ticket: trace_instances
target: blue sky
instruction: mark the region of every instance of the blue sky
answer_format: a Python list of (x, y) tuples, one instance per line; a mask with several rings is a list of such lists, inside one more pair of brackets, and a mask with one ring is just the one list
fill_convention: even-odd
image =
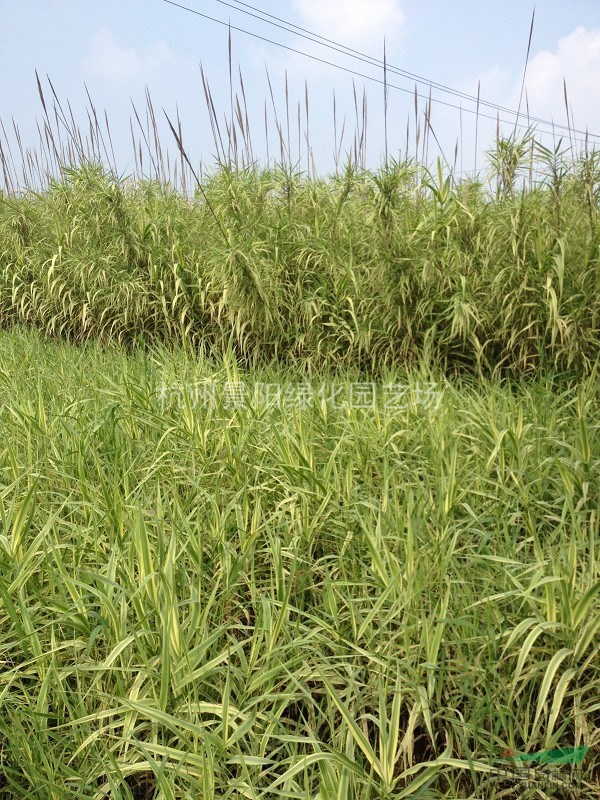
[[(119, 165), (124, 171), (132, 168), (130, 121), (132, 100), (140, 111), (144, 108), (146, 85), (158, 110), (181, 114), (185, 142), (195, 162), (213, 163), (216, 152), (204, 101), (199, 66), (202, 62), (220, 119), (230, 110), (227, 28), (158, 0), (0, 0), (2, 24), (0, 34), (0, 117), (6, 126), (15, 118), (25, 143), (34, 147), (37, 137), (35, 121), (42, 113), (34, 73), (50, 77), (61, 101), (70, 101), (76, 119), (85, 127), (86, 84), (97, 109), (108, 114)], [(249, 0), (247, 5), (229, 0), (231, 8), (215, 0), (178, 0), (181, 4), (312, 55), (381, 79), (382, 70), (299, 38), (242, 13), (250, 5), (347, 46), (382, 59), (384, 37), (389, 64), (471, 95), (481, 85), (481, 98), (514, 109), (518, 104), (533, 4), (530, 0), (437, 2), (424, 0)], [(290, 102), (292, 157), (306, 167), (305, 80), (309, 95), (309, 139), (319, 171), (333, 168), (334, 139), (332, 94), (336, 93), (337, 131), (346, 116), (346, 137), (342, 144), (342, 155), (350, 148), (356, 124), (351, 74), (233, 30), (233, 58), (235, 74), (240, 67), (245, 86), (255, 157), (265, 157), (264, 109), (267, 105), (271, 157), (279, 153), (265, 66), (270, 74), (278, 114), (286, 130), (284, 77), (287, 70)], [(600, 134), (600, 3), (596, 0), (538, 0), (526, 84), (530, 114), (565, 125), (564, 78), (576, 128)], [(475, 167), (473, 103), (433, 89), (433, 99), (463, 105), (463, 112), (433, 102), (431, 124), (447, 159), (453, 162), (455, 145), (460, 142), (456, 168), (467, 172)], [(389, 80), (406, 91), (390, 89), (388, 97), (388, 148), (391, 155), (405, 154), (409, 119), (409, 153), (415, 154), (414, 79), (390, 74)], [(366, 89), (368, 105), (368, 160), (373, 165), (380, 163), (384, 152), (383, 87), (354, 75), (358, 96)], [(479, 118), (479, 163), (494, 137), (496, 122)], [(300, 148), (298, 144), (297, 117), (298, 101), (301, 105)], [(438, 151), (432, 138), (427, 156), (434, 159)], [(417, 114), (422, 127), (425, 102), (420, 100)], [(421, 83), (417, 90), (426, 96), (430, 89)], [(163, 129), (161, 136), (165, 142), (170, 134)]]

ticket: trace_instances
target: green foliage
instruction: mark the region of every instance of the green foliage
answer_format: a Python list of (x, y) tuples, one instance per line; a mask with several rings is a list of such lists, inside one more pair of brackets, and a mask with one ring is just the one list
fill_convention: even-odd
[[(202, 80), (219, 167), (199, 183), (183, 145), (180, 121), (167, 119), (180, 156), (169, 159), (148, 91), (144, 127), (134, 106), (141, 139), (131, 130), (136, 179), (117, 178), (108, 117), (102, 125), (90, 99), (86, 131), (49, 110), (38, 79), (44, 118), (38, 152), (25, 149), (16, 126), (14, 149), (3, 132), (0, 153), (5, 190), (0, 199), (0, 799), (178, 800), (224, 798), (334, 800), (598, 797), (600, 621), (599, 503), (600, 165), (598, 153), (540, 144), (532, 136), (500, 138), (489, 155), (490, 179), (457, 180), (445, 159), (428, 169), (431, 103), (421, 128), (415, 96), (415, 151), (424, 163), (387, 158), (380, 170), (366, 171), (366, 94), (345, 168), (338, 171), (346, 124), (338, 131), (334, 96), (335, 176), (317, 178), (309, 135), (308, 90), (304, 138), (298, 108), (298, 161), (293, 165), (288, 87), (280, 118), (269, 80), (281, 165), (256, 166), (241, 70), (239, 86), (223, 131), (205, 74)], [(571, 762), (577, 752), (578, 774), (563, 766), (548, 788), (545, 775), (502, 774), (510, 762)], [(353, 392), (368, 393), (376, 380), (377, 401), (367, 408), (348, 402)], [(269, 387), (232, 407), (227, 391)], [(382, 402), (381, 387), (391, 385), (399, 403)], [(310, 178), (299, 172), (302, 137)], [(269, 165), (269, 124), (265, 106), (264, 124)]]
[(97, 164), (67, 170), (42, 193), (3, 197), (0, 206), (0, 324), (28, 324), (50, 335), (77, 341), (189, 343), (221, 355), (232, 347), (242, 363), (302, 365), (306, 368), (355, 368), (374, 375), (426, 359), (447, 373), (502, 374), (516, 377), (545, 369), (587, 375), (597, 358), (600, 329), (600, 246), (596, 226), (598, 191), (597, 162), (591, 155), (568, 169), (559, 146), (554, 153), (538, 145), (536, 152), (546, 172), (531, 191), (516, 191), (515, 178), (529, 143), (506, 141), (496, 150), (501, 191), (492, 198), (475, 180), (454, 184), (439, 162), (435, 177), (411, 164), (391, 161), (376, 174), (349, 164), (345, 172), (330, 179), (308, 178), (290, 168), (222, 167), (206, 179), (206, 195), (220, 223), (219, 227), (201, 193), (192, 200), (161, 182), (119, 180)]
[[(227, 383), (268, 384), (290, 389), (302, 376), (281, 366), (242, 372), (231, 349), (223, 360), (200, 357), (186, 349), (101, 347), (95, 340), (77, 348), (24, 328), (0, 335), (0, 792), (1, 798), (312, 798), (345, 799), (563, 796), (497, 774), (503, 753), (590, 747), (579, 774), (578, 798), (597, 798), (600, 675), (599, 446), (598, 374), (560, 385), (548, 377), (517, 382), (448, 380), (423, 365), (410, 371), (384, 371), (381, 382), (401, 386), (403, 404), (360, 408), (342, 400), (328, 404), (316, 390), (333, 377), (321, 369), (306, 408), (253, 398), (235, 409), (223, 401)], [(199, 254), (210, 223), (197, 224), (177, 246), (174, 219), (193, 220), (204, 212), (146, 185), (147, 216), (137, 217), (142, 195), (102, 194), (70, 225), (56, 269), (74, 270), (94, 242), (109, 260), (105, 279), (89, 268), (90, 296), (112, 280), (120, 286), (165, 286), (166, 321), (175, 295), (187, 303), (191, 263), (204, 276), (194, 295), (212, 298), (222, 289), (210, 284), (230, 268), (223, 243), (219, 263), (181, 260), (178, 249)], [(322, 294), (323, 305), (373, 284), (357, 265), (336, 278), (316, 242), (310, 252), (284, 207), (266, 201), (265, 177), (253, 189), (285, 253), (265, 263), (281, 291)], [(260, 324), (278, 325), (278, 306), (268, 316), (258, 297), (273, 290), (261, 271), (258, 283), (233, 283), (220, 314), (228, 314), (235, 297), (241, 326), (250, 307)], [(44, 198), (25, 207), (33, 230), (52, 236)], [(573, 277), (552, 258), (544, 268), (557, 292), (568, 292)], [(470, 232), (474, 252), (488, 240), (484, 213)], [(72, 183), (54, 188), (53, 209), (71, 204)], [(292, 185), (307, 216), (315, 186)], [(130, 240), (117, 237), (117, 205), (129, 218)], [(418, 387), (435, 379), (440, 396), (425, 404)], [(363, 378), (357, 368), (336, 377), (344, 391)], [(208, 300), (195, 324), (219, 327)], [(197, 402), (199, 388), (215, 382), (215, 403)], [(338, 216), (347, 231), (356, 218), (342, 206)], [(458, 338), (477, 322), (464, 310)], [(469, 281), (457, 286), (463, 305), (471, 302)], [(93, 308), (88, 339), (103, 330)], [(135, 312), (153, 321), (150, 299)], [(149, 217), (156, 206), (174, 213)], [(247, 189), (236, 200), (243, 215)], [(526, 254), (530, 271), (543, 267)], [(157, 241), (172, 235), (172, 250)]]

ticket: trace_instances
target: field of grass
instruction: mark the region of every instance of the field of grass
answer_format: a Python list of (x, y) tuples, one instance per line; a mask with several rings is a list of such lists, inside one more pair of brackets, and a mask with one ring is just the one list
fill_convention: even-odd
[[(136, 176), (118, 178), (109, 135), (92, 106), (86, 139), (38, 83), (44, 112), (39, 153), (0, 137), (0, 565), (0, 800), (242, 800), (536, 799), (597, 800), (599, 788), (600, 694), (600, 153), (544, 146), (530, 137), (498, 139), (485, 176), (461, 181), (444, 158), (425, 168), (431, 113), (416, 128), (415, 157), (364, 169), (365, 113), (346, 167), (328, 178), (299, 172), (291, 159), (290, 135), (276, 117), (281, 166), (256, 165), (240, 98), (222, 136), (207, 82), (203, 83), (220, 167), (196, 180), (182, 144), (175, 168), (162, 148), (150, 96), (141, 141), (134, 141)], [(566, 747), (589, 748), (581, 765), (524, 774), (504, 752), (526, 755)]]
[[(450, 380), (425, 368), (385, 372), (366, 401), (365, 378), (358, 371), (311, 376), (301, 404), (298, 399), (299, 372), (278, 366), (240, 370), (231, 351), (218, 360), (199, 357), (189, 348), (138, 348), (49, 342), (35, 331), (19, 328), (0, 336), (0, 794), (1, 798), (357, 798), (597, 798), (600, 712), (600, 559), (598, 550), (599, 474), (597, 372), (569, 383), (540, 376), (515, 382), (466, 378)], [(506, 747), (524, 752), (583, 743), (592, 748), (575, 779), (565, 767), (550, 789), (498, 774)]]
[(600, 231), (597, 206), (600, 189), (600, 158), (589, 157), (564, 168), (555, 192), (553, 168), (548, 167), (530, 192), (500, 183), (496, 195), (474, 180), (451, 185), (451, 177), (433, 176), (409, 163), (390, 164), (375, 174), (350, 166), (346, 173), (327, 179), (307, 179), (286, 169), (220, 169), (207, 179), (204, 196), (198, 191), (194, 201), (157, 181), (119, 181), (98, 165), (64, 171), (45, 192), (0, 196), (0, 319), (5, 327), (17, 322), (77, 341), (93, 338), (101, 341), (191, 343), (221, 354), (231, 347), (243, 363), (297, 365), (310, 370), (354, 368), (376, 376), (382, 369), (426, 361), (448, 373), (520, 376), (542, 370), (588, 374), (597, 359), (600, 339)]

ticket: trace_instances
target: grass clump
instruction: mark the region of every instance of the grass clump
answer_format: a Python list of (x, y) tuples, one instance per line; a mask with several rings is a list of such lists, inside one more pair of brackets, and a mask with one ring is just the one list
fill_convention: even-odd
[[(598, 153), (571, 158), (560, 142), (551, 149), (528, 136), (498, 140), (490, 158), (492, 180), (458, 180), (449, 163), (426, 169), (431, 109), (426, 110), (421, 163), (388, 159), (380, 170), (366, 170), (366, 97), (346, 169), (339, 170), (345, 127), (336, 138), (336, 175), (317, 178), (306, 122), (307, 178), (293, 164), (286, 79), (286, 130), (273, 103), (282, 166), (255, 165), (248, 120), (238, 99), (224, 139), (204, 74), (202, 79), (220, 167), (198, 182), (182, 143), (181, 124), (169, 124), (182, 160), (169, 161), (148, 92), (145, 127), (133, 107), (145, 147), (132, 135), (137, 178), (118, 179), (107, 117), (105, 133), (92, 105), (86, 135), (65, 117), (53, 86), (54, 116), (37, 80), (44, 114), (39, 154), (26, 150), (14, 124), (21, 164), (0, 140), (4, 188), (0, 197), (0, 799), (169, 800), (225, 798), (335, 800), (598, 797), (600, 570), (598, 555), (600, 262)], [(585, 754), (577, 769), (550, 770), (539, 750)], [(415, 96), (416, 156), (421, 140)], [(543, 766), (524, 774), (531, 757)]]
[(447, 373), (519, 376), (548, 370), (586, 376), (597, 358), (600, 326), (600, 254), (597, 223), (596, 160), (553, 175), (552, 163), (538, 186), (521, 192), (504, 183), (491, 195), (476, 180), (455, 184), (441, 172), (435, 177), (409, 163), (392, 163), (375, 173), (352, 167), (330, 179), (306, 178), (290, 169), (221, 168), (206, 180), (206, 195), (191, 199), (164, 184), (150, 181), (123, 182), (96, 164), (66, 170), (44, 192), (4, 197), (0, 207), (0, 319), (5, 327), (21, 323), (74, 341), (191, 343), (221, 356), (231, 347), (242, 363), (298, 365), (305, 369), (355, 369), (373, 375), (426, 360)]
[[(49, 343), (32, 330), (18, 329), (0, 336), (0, 425), (0, 796), (10, 798), (248, 798), (538, 797), (543, 773), (527, 786), (519, 776), (497, 773), (503, 751), (586, 745), (592, 747), (579, 773), (554, 775), (556, 796), (572, 796), (559, 784), (576, 780), (579, 798), (597, 797), (600, 593), (598, 546), (598, 373), (561, 386), (543, 378), (511, 383), (482, 379), (450, 382), (440, 373), (416, 369), (383, 372), (376, 388), (394, 386), (398, 403), (356, 402), (367, 390), (360, 369), (310, 377), (303, 405), (291, 401), (301, 373), (281, 366), (241, 371), (232, 352), (207, 360), (180, 348), (124, 349)], [(270, 385), (268, 396), (248, 390)], [(77, 253), (79, 229), (68, 246)]]

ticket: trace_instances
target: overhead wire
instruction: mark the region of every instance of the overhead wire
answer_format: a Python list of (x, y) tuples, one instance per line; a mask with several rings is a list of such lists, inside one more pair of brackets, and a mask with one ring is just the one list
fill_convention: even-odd
[[(448, 94), (518, 117), (523, 113), (518, 109), (514, 109), (492, 102), (432, 80), (418, 74), (408, 71), (381, 59), (375, 57), (354, 48), (349, 47), (282, 18), (271, 14), (241, 0), (233, 0), (229, 2), (225, 0), (213, 0), (221, 5), (234, 9), (273, 26), (294, 34), (301, 38), (308, 40), (360, 61), (381, 68), (385, 67), (387, 71), (414, 80), (417, 84), (422, 84)], [(585, 135), (597, 136), (584, 131), (538, 117), (530, 115), (528, 120), (574, 133)], [(248, 12), (245, 8), (253, 10)]]
[[(220, 25), (273, 45), (285, 50), (304, 56), (318, 62), (353, 75), (424, 100), (490, 120), (508, 125), (513, 125), (513, 121), (502, 119), (498, 115), (494, 116), (440, 99), (431, 95), (425, 95), (411, 89), (406, 88), (358, 71), (287, 45), (275, 40), (240, 27), (197, 10), (171, 0), (161, 0), (166, 4), (170, 5)], [(551, 128), (551, 131), (543, 131), (543, 133), (555, 133), (556, 128), (568, 130), (572, 133), (584, 134), (585, 138), (575, 137), (571, 140), (585, 143), (591, 138), (600, 138), (600, 134), (592, 134), (586, 131), (577, 130), (549, 121), (529, 117), (528, 124), (520, 123), (515, 123), (513, 127), (521, 129), (531, 129), (532, 120)], [(515, 110), (505, 109), (506, 113), (517, 114)], [(438, 88), (432, 83), (426, 83), (432, 88)], [(474, 102), (477, 98), (469, 95), (470, 100)], [(479, 105), (485, 104), (480, 100)]]

